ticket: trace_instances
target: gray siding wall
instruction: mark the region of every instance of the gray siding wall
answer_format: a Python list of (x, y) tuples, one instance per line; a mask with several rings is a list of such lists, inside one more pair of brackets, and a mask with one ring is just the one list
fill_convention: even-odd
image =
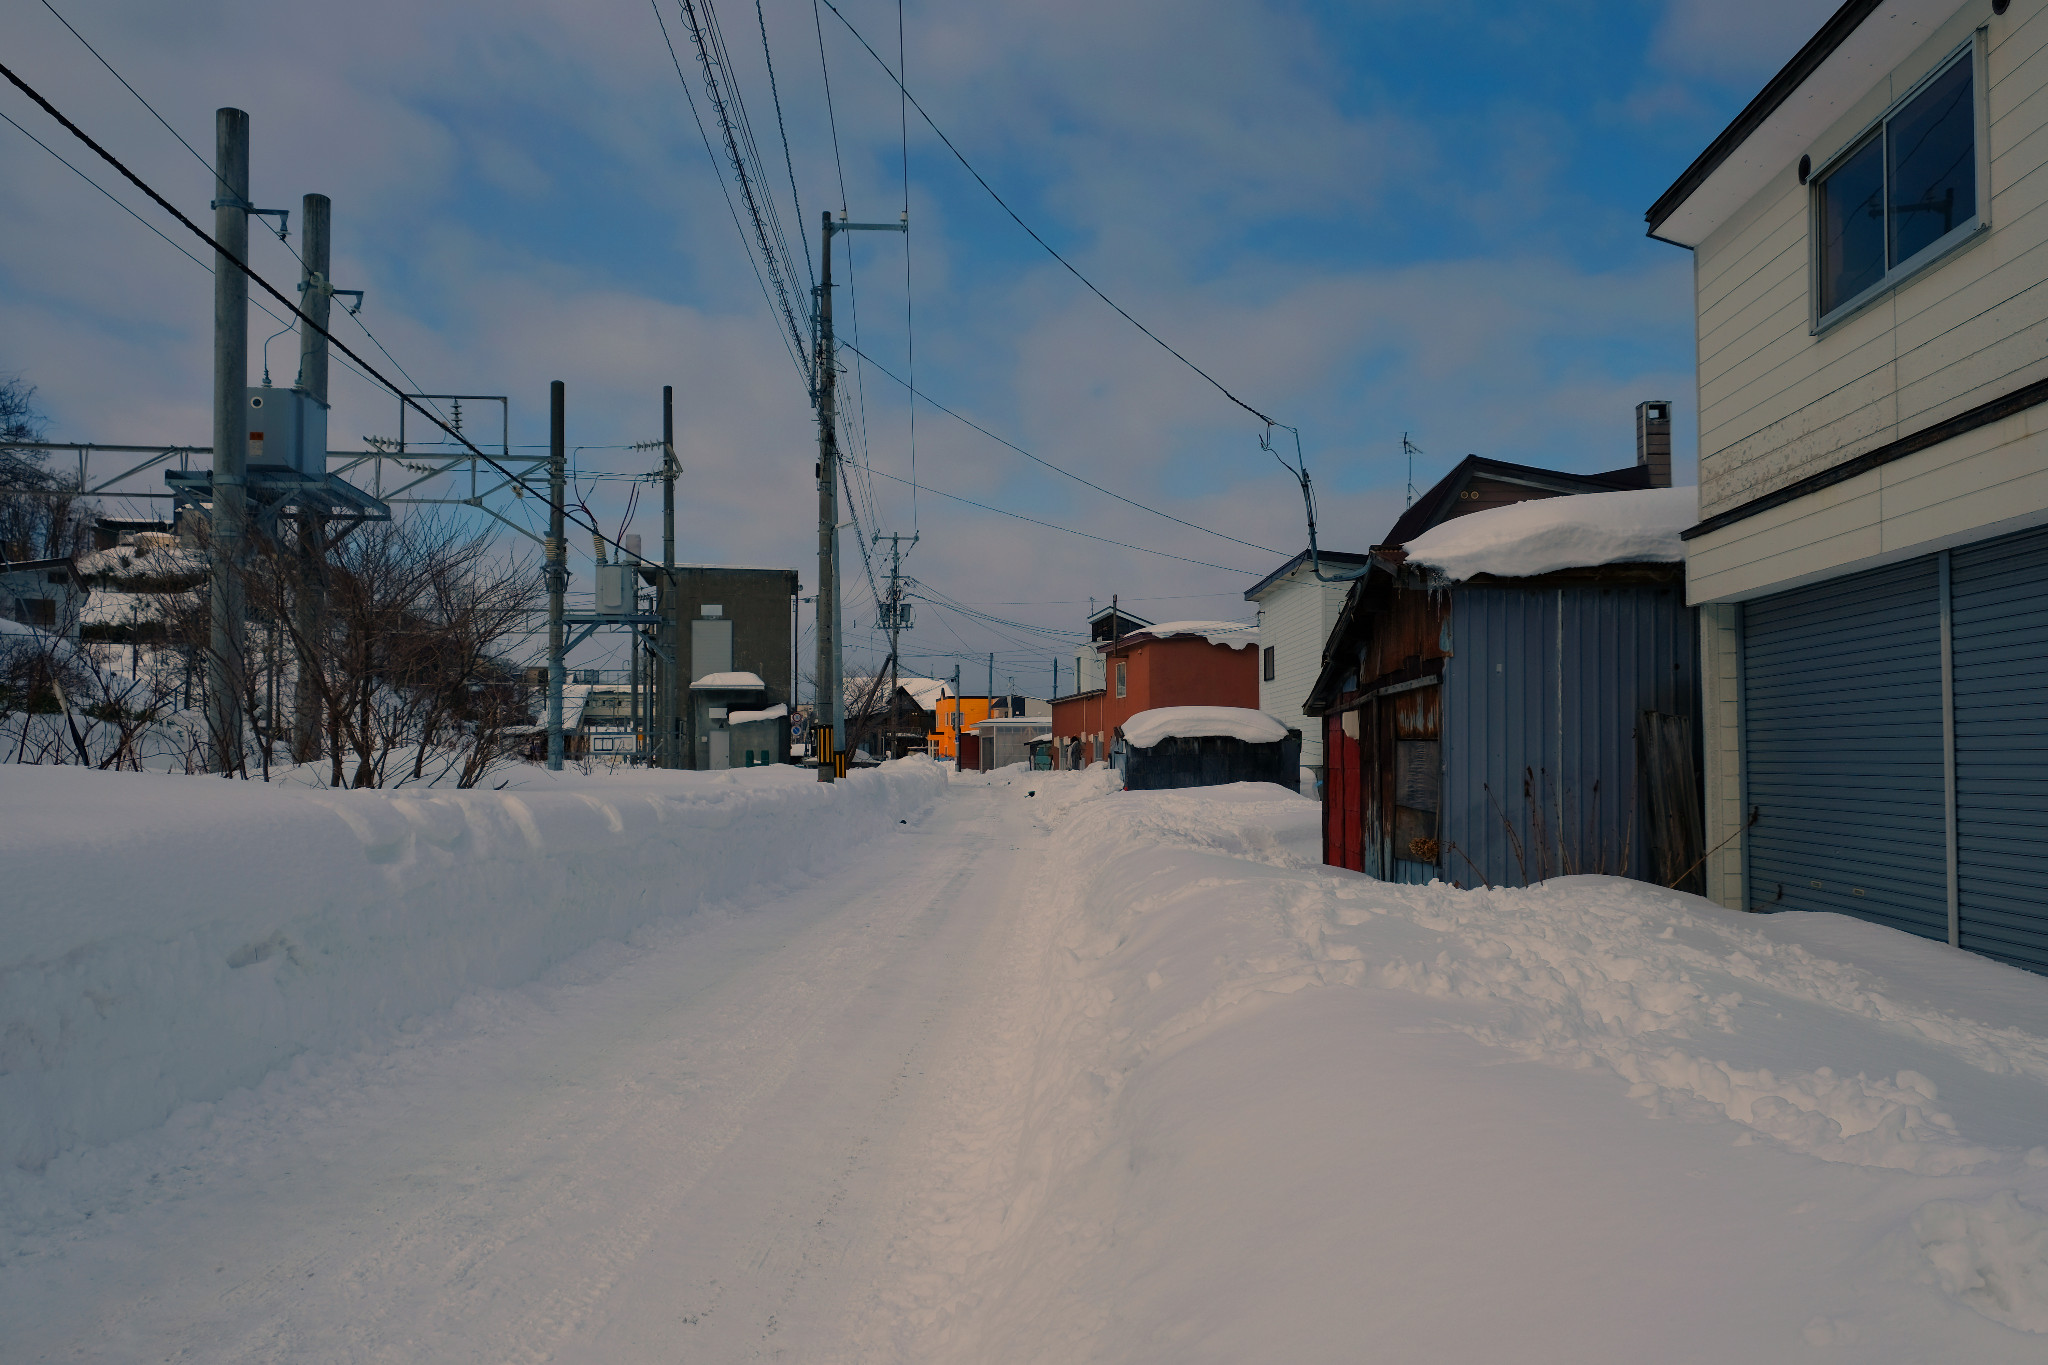
[(1520, 885), (1546, 876), (1598, 872), (1642, 877), (1650, 866), (1636, 781), (1635, 734), (1638, 711), (1650, 710), (1697, 717), (1698, 627), (1679, 587), (1585, 585), (1547, 588), (1462, 588), (1454, 590), (1450, 618), (1454, 653), (1446, 662), (1443, 703), (1442, 867), (1446, 876), (1465, 884)]

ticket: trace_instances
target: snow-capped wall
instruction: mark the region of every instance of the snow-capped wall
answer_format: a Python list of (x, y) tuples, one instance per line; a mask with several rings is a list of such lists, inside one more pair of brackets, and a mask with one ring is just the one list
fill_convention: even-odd
[(828, 786), (794, 766), (719, 773), (520, 774), (516, 791), (427, 793), (315, 790), (189, 777), (0, 764), (0, 1090), (0, 1158), (34, 1168), (66, 1148), (103, 1143), (158, 1123), (180, 1104), (221, 1096), (305, 1051), (336, 1051), (451, 1003), (467, 989), (516, 985), (591, 944), (766, 884), (824, 872), (854, 847), (933, 801), (947, 781), (943, 767), (922, 759), (893, 763)]

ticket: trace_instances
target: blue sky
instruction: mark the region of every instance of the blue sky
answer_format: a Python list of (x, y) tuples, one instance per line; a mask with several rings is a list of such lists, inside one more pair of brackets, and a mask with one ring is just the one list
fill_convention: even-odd
[[(1421, 445), (1424, 486), (1466, 452), (1587, 470), (1631, 463), (1634, 402), (1674, 399), (1685, 478), (1692, 444), (1690, 257), (1643, 237), (1642, 211), (1828, 14), (1817, 0), (1522, 4), (1028, 3), (904, 8), (908, 83), (956, 144), (1031, 224), (1119, 302), (1252, 405), (1299, 428), (1322, 494), (1324, 545), (1359, 549), (1379, 538), (1403, 503), (1402, 432)], [(52, 0), (191, 142), (210, 152), (212, 109), (234, 103), (253, 116), (255, 198), (267, 205), (322, 191), (335, 199), (337, 283), (369, 291), (365, 319), (424, 389), (511, 394), (515, 442), (544, 440), (548, 380), (568, 381), (572, 445), (620, 445), (658, 435), (660, 385), (677, 385), (684, 559), (815, 568), (811, 420), (646, 2), (351, 3)], [(1089, 295), (1005, 217), (912, 113), (908, 152), (918, 385), (1020, 445), (1172, 515), (1283, 553), (1302, 544), (1299, 495), (1257, 443), (1260, 426)], [(210, 281), (14, 130), (1, 125), (0, 366), (35, 383), (59, 439), (207, 441)], [(923, 533), (910, 570), (939, 593), (1028, 624), (1064, 630), (1114, 592), (1155, 618), (1248, 616), (1243, 575), (1126, 550), (973, 510), (877, 477), (862, 524)], [(773, 188), (786, 227), (815, 236), (818, 209), (840, 207), (840, 166), (854, 217), (894, 218), (904, 198), (895, 90), (829, 11), (821, 11), (841, 154), (833, 161), (812, 0), (761, 0), (803, 212), (798, 220), (785, 174)], [(926, 408), (917, 419), (917, 476), (929, 486), (1113, 539), (1260, 573), (1278, 560), (1081, 489)], [(0, 17), (6, 60), (189, 212), (205, 208), (206, 174), (35, 0)], [(928, 607), (905, 647), (907, 668), (946, 673), (959, 656), (999, 651), (998, 682), (1044, 691), (1057, 643)], [(854, 239), (862, 348), (900, 373), (907, 360), (901, 239)], [(717, 12), (757, 137), (782, 168), (754, 5), (721, 0)], [(871, 372), (858, 377), (873, 468), (910, 476), (909, 430), (900, 390)], [(334, 446), (394, 430), (394, 403), (337, 372)], [(844, 13), (894, 62), (896, 7), (883, 0), (841, 0)], [(42, 114), (10, 88), (0, 109), (77, 160)], [(590, 503), (616, 531), (626, 483), (594, 483)], [(633, 473), (648, 457), (592, 449), (587, 467)], [(258, 268), (288, 282), (297, 266), (271, 241)], [(855, 666), (872, 653), (871, 610), (856, 609)], [(661, 0), (690, 77), (698, 75), (673, 0)], [(658, 499), (645, 495), (633, 529), (658, 539)], [(146, 217), (175, 232), (156, 210), (80, 161)]]

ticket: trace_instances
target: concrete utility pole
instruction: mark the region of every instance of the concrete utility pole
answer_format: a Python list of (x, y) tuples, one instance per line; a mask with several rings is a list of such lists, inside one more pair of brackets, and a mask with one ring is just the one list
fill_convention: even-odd
[(828, 209), (822, 213), (821, 275), (816, 292), (815, 397), (819, 421), (817, 476), (819, 499), (819, 548), (820, 578), (816, 608), (818, 657), (816, 713), (813, 730), (821, 781), (834, 781), (845, 745), (846, 733), (840, 656), (842, 639), (838, 561), (836, 406), (836, 353), (832, 309), (832, 240), (836, 233), (854, 231), (907, 231), (907, 211), (899, 223), (857, 223), (836, 221)]
[(836, 363), (832, 305), (832, 256), (833, 220), (829, 209), (823, 213), (822, 263), (817, 306), (817, 351), (814, 361), (817, 388), (818, 438), (817, 483), (819, 499), (819, 583), (815, 607), (817, 648), (815, 712), (813, 726), (813, 745), (820, 781), (835, 781), (837, 758), (844, 741), (843, 701), (839, 676), (839, 634), (837, 541)]
[(963, 716), (963, 709), (960, 696), (961, 676), (961, 666), (956, 662), (952, 682), (952, 719), (951, 726), (955, 739), (955, 759), (957, 767), (959, 761)]
[[(892, 553), (887, 612), (888, 616), (891, 717), (894, 721), (894, 701), (900, 682), (900, 666), (898, 652), (899, 633), (903, 627), (903, 597), (900, 572), (902, 555), (900, 533), (891, 533)], [(918, 542), (919, 535), (914, 533), (912, 543), (913, 548)], [(881, 534), (877, 532), (874, 538), (878, 544)]]
[[(299, 681), (294, 690), (293, 758), (302, 764), (322, 757), (322, 718), (320, 692), (306, 680), (322, 665), (316, 642), (323, 638), (326, 618), (327, 569), (324, 520), (303, 501), (298, 522), (299, 587), (295, 607), (295, 631), (299, 644)], [(309, 193), (302, 198), (302, 309), (321, 330), (329, 325), (333, 290), (331, 282), (331, 202), (327, 196)], [(322, 331), (300, 326), (300, 363), (295, 387), (326, 408), (329, 394), (329, 358), (327, 338)]]
[(990, 718), (994, 716), (993, 700), (994, 696), (993, 687), (993, 651), (988, 656), (988, 669), (987, 696)]
[(550, 520), (545, 555), (548, 602), (548, 669), (547, 768), (552, 771), (561, 771), (564, 759), (563, 711), (564, 667), (564, 616), (567, 579), (564, 509), (566, 465), (565, 430), (565, 384), (558, 380), (551, 383), (549, 484), (550, 488)]
[(245, 607), (241, 580), (247, 520), (247, 434), (245, 412), (248, 371), (248, 278), (227, 253), (244, 262), (248, 260), (249, 170), (249, 116), (239, 109), (221, 108), (216, 117), (215, 238), (222, 248), (215, 261), (214, 371), (210, 633), (207, 667), (207, 720), (215, 770), (225, 777), (243, 769), (242, 706), (246, 668)]
[[(664, 613), (660, 627), (668, 661), (679, 660), (678, 598), (675, 577), (675, 490), (679, 469), (674, 440), (674, 386), (663, 386), (664, 538), (663, 546), (664, 592), (672, 607)], [(657, 745), (659, 767), (680, 768), (680, 711), (676, 697), (684, 682), (676, 668), (666, 661), (659, 664), (661, 685), (656, 708), (659, 730)]]

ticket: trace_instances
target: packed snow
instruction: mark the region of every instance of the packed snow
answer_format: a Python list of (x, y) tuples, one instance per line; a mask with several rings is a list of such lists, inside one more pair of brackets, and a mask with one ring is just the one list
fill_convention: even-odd
[(1685, 551), (1680, 534), (1698, 521), (1695, 486), (1540, 498), (1451, 518), (1407, 543), (1408, 561), (1434, 569), (1451, 582), (1482, 575), (1520, 577), (1627, 562), (1683, 562)]
[(1259, 639), (1257, 625), (1237, 622), (1191, 620), (1170, 622), (1142, 627), (1121, 637), (1121, 644), (1144, 638), (1164, 639), (1185, 636), (1199, 636), (1209, 643), (1234, 649), (1256, 647)]
[[(0, 1171), (0, 1311), (12, 1358), (1147, 1361), (2038, 1361), (2048, 1343), (2048, 980), (1836, 915), (1744, 916), (1656, 886), (1585, 876), (1514, 889), (1392, 886), (1318, 864), (1318, 805), (1267, 785), (1129, 794), (1109, 772), (955, 774), (910, 760), (791, 805), (768, 842), (748, 833), (751, 803), (797, 793), (747, 772), (728, 782), (730, 823), (655, 814), (703, 795), (686, 774), (520, 795), (523, 878), (499, 880), (495, 918), (458, 899), (448, 932), (485, 950), (498, 925), (570, 920), (589, 948), (478, 982), (450, 1003), (296, 1048), (246, 1087), (176, 1108), (167, 1122)], [(358, 939), (358, 967), (287, 929), (288, 948), (227, 968), (237, 934), (165, 936), (145, 971), (87, 981), (65, 959), (98, 952), (95, 923), (141, 945), (150, 914), (183, 924), (220, 882), (196, 879), (196, 835), (251, 865), (275, 924), (317, 913), (347, 844), (315, 840), (315, 876), (279, 876), (278, 827), (254, 808), (176, 805), (199, 780), (39, 771), (5, 798), (54, 813), (0, 846), (0, 872), (36, 891), (5, 911), (38, 937), (4, 967), (5, 999), (67, 996), (81, 1024), (163, 971), (232, 991), (236, 972), (300, 981), (294, 1009), (311, 1015), (325, 981), (382, 978), (406, 992), (413, 959)], [(455, 874), (486, 863), (498, 793), (469, 793), (462, 820), (393, 814), (405, 856), (377, 862), (388, 840), (359, 837), (339, 898), (386, 875), (401, 901), (382, 928), (441, 917), (422, 893), (429, 862)], [(243, 1026), (226, 1011), (175, 1040), (133, 1031), (107, 1061), (135, 1069)], [(85, 847), (110, 868), (45, 913), (46, 859)], [(10, 1074), (62, 1056), (63, 1034), (8, 1023)], [(96, 776), (119, 837), (92, 837), (81, 784)], [(75, 1067), (28, 1096), (47, 1105), (99, 1082)]]
[(1172, 706), (1138, 712), (1123, 722), (1120, 728), (1129, 743), (1137, 748), (1149, 748), (1170, 737), (1231, 737), (1250, 743), (1270, 743), (1285, 739), (1289, 729), (1283, 722), (1267, 713), (1250, 709), (1215, 706)]
[(790, 765), (689, 775), (623, 772), (590, 777), (523, 766), (503, 791), (427, 792), (321, 789), (63, 767), (0, 765), (0, 867), (9, 890), (0, 962), (0, 1159), (33, 1170), (64, 1151), (107, 1142), (159, 1123), (184, 1103), (216, 1100), (305, 1052), (342, 1049), (453, 1004), (466, 990), (516, 985), (585, 948), (778, 876), (819, 868), (932, 796), (943, 781), (937, 764), (923, 763), (829, 787)]
[(788, 706), (783, 703), (779, 703), (764, 709), (730, 711), (727, 716), (728, 725), (738, 725), (762, 721), (782, 719), (788, 715)]

